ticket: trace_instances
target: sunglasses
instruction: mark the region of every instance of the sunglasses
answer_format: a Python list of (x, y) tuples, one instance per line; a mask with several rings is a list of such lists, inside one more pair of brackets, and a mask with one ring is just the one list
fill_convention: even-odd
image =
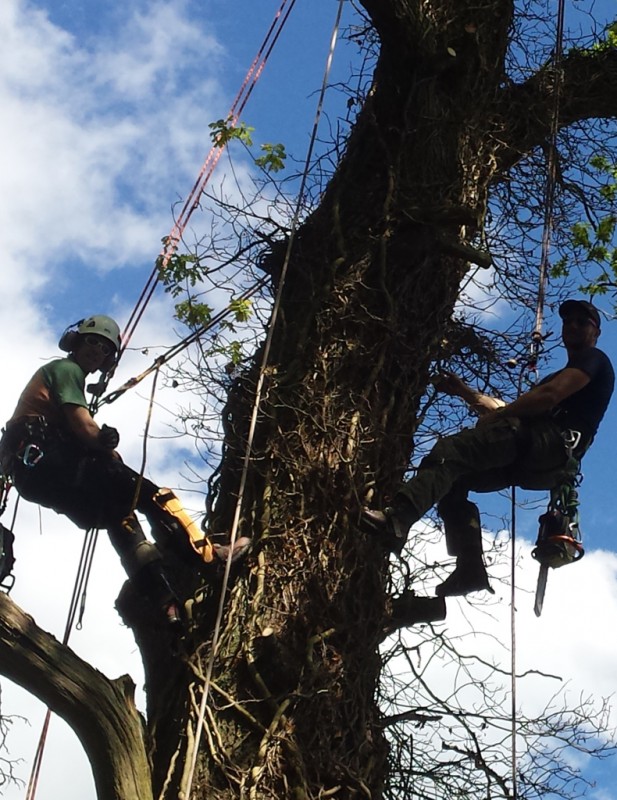
[(589, 317), (583, 316), (568, 316), (563, 319), (563, 325), (568, 325), (575, 324), (582, 327), (590, 324), (594, 326), (594, 327), (598, 327), (594, 320)]
[(104, 356), (108, 356), (112, 354), (116, 349), (109, 343), (92, 334), (88, 334), (90, 335), (85, 335), (84, 339), (85, 343), (91, 347), (97, 347), (101, 352)]

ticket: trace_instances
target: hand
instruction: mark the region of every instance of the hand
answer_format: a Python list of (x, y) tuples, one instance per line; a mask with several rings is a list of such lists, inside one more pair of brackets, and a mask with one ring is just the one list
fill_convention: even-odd
[(462, 379), (452, 373), (446, 372), (440, 372), (430, 380), (438, 391), (448, 395), (462, 397), (464, 393), (468, 388)]
[(99, 444), (105, 449), (114, 450), (118, 446), (120, 438), (118, 430), (104, 424), (100, 430), (97, 439)]

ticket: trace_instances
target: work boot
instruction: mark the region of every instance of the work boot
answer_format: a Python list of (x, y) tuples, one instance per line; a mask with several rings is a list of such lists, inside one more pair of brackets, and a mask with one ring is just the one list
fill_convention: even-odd
[(392, 600), (392, 613), (389, 627), (393, 630), (397, 628), (410, 626), (416, 624), (443, 621), (446, 617), (446, 603), (442, 597), (425, 597), (416, 595), (413, 590), (408, 590)]
[(448, 578), (436, 587), (435, 594), (439, 597), (465, 596), (470, 593), (485, 590), (495, 594), (489, 583), (488, 576), (481, 557), (477, 556), (472, 559), (458, 557), (456, 568)]
[(400, 556), (407, 539), (409, 529), (418, 519), (417, 513), (410, 502), (397, 497), (392, 506), (385, 507), (383, 511), (370, 509), (366, 507), (362, 507), (362, 520), (369, 531), (379, 536), (380, 544), (387, 550)]

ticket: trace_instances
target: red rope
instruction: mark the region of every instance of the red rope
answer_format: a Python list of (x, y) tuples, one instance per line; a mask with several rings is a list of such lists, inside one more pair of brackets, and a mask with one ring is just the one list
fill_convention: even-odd
[[(197, 178), (190, 192), (157, 260), (157, 265), (153, 270), (141, 293), (122, 334), (122, 344), (121, 353), (125, 350), (158, 284), (160, 273), (168, 264), (170, 259), (176, 251), (192, 214), (199, 204), (200, 199), (224, 150), (219, 146), (213, 145), (208, 153)], [(290, 14), (296, 0), (283, 0), (231, 106), (228, 117), (232, 126), (236, 124), (260, 76)], [(36, 752), (25, 800), (34, 800), (38, 782), (51, 716), (51, 712), (48, 708)], [(73, 594), (63, 644), (67, 643), (76, 612), (77, 593)]]
[(26, 794), (26, 800), (34, 800), (38, 784), (43, 754), (51, 717), (51, 710), (47, 708), (45, 719), (35, 755), (33, 766)]
[[(178, 247), (185, 229), (193, 212), (198, 206), (201, 197), (223, 152), (223, 148), (215, 144), (208, 153), (196, 180), (175, 222), (162, 250), (157, 259), (157, 264), (148, 279), (122, 334), (122, 352), (125, 350), (155, 290), (160, 278), (160, 272), (165, 269)], [(227, 118), (232, 126), (236, 124), (259, 78), (291, 12), (296, 0), (283, 0), (230, 108)]]
[[(77, 574), (69, 609), (62, 644), (67, 645), (79, 605), (80, 593), (82, 597), (79, 627), (81, 623), (85, 601), (86, 589), (98, 536), (98, 530), (90, 529), (86, 533), (78, 567)], [(34, 759), (26, 794), (26, 800), (34, 800), (36, 792), (51, 718), (51, 711), (48, 707)]]

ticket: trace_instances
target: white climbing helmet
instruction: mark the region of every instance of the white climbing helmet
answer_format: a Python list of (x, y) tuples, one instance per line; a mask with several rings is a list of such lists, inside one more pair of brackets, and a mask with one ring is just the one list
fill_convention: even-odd
[(77, 331), (78, 335), (95, 334), (103, 337), (109, 340), (118, 352), (121, 344), (119, 325), (111, 318), (104, 315), (93, 315), (80, 322)]

